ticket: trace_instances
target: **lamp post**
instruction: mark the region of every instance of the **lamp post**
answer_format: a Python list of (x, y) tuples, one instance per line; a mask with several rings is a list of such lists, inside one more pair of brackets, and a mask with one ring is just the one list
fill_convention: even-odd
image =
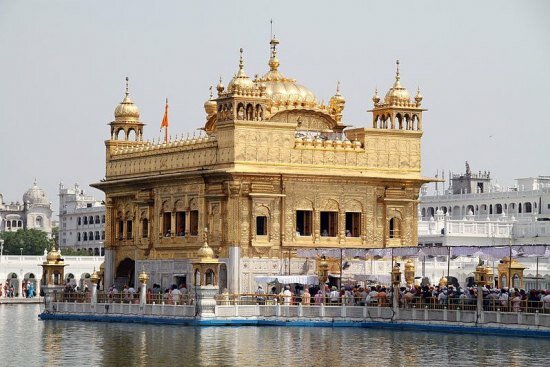
[(21, 257), (22, 255), (23, 249), (21, 246), (20, 251)]
[(393, 286), (393, 309), (395, 314), (397, 315), (399, 311), (399, 286), (401, 282), (401, 277), (400, 264), (396, 262), (392, 269), (391, 273), (391, 278)]
[(3, 255), (4, 244), (4, 240), (2, 239), (0, 239), (0, 262)]
[(321, 289), (322, 298), (322, 302), (324, 305), (325, 301), (325, 282), (327, 282), (329, 265), (324, 254), (321, 257), (321, 261), (319, 262), (318, 271), (319, 281)]

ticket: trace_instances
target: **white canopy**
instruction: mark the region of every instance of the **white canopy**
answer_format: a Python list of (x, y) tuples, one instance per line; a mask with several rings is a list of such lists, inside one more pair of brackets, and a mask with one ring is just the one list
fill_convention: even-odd
[(295, 283), (307, 285), (315, 285), (319, 284), (318, 276), (313, 275), (274, 275), (270, 276), (256, 276), (255, 279), (257, 283), (270, 283), (277, 282), (283, 284), (288, 284)]

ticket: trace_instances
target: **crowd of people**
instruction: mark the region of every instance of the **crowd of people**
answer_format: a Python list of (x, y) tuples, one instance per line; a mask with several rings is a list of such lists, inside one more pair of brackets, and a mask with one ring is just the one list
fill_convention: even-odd
[[(1, 286), (0, 284), (0, 297), (10, 298), (19, 297), (18, 290), (17, 290), (12, 283), (7, 282)], [(23, 283), (22, 288), (22, 294), (24, 298), (32, 298), (36, 296), (35, 288), (33, 283), (29, 281)]]
[[(380, 285), (368, 286), (344, 286), (339, 289), (335, 286), (325, 285), (324, 291), (317, 286), (305, 287), (298, 285), (291, 290), (291, 285), (286, 285), (279, 291), (273, 286), (268, 294), (260, 285), (254, 295), (257, 304), (261, 305), (279, 303), (285, 305), (321, 305), (375, 306), (388, 307), (393, 305), (393, 287)], [(431, 285), (420, 286), (416, 285), (411, 287), (400, 287), (397, 299), (400, 307), (458, 308), (467, 309), (475, 308), (477, 303), (477, 287), (468, 287), (464, 288), (451, 285), (447, 286)], [(485, 310), (496, 310), (518, 312), (533, 312), (550, 313), (550, 290), (534, 290), (526, 291), (522, 289), (504, 287), (499, 289), (490, 286), (482, 287), (482, 294), (483, 306)]]

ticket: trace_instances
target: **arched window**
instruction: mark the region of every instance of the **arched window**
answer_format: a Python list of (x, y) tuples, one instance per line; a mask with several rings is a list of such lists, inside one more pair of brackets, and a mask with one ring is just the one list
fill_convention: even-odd
[(524, 212), (527, 213), (531, 213), (532, 211), (532, 204), (530, 202), (526, 202), (524, 205)]
[(83, 241), (87, 241), (88, 237), (87, 238), (87, 233), (85, 232), (83, 232)]
[(99, 231), (96, 231), (95, 234), (95, 240), (100, 240), (100, 235)]
[(78, 225), (81, 225), (82, 223), (81, 217), (78, 217), (77, 222)]
[(98, 224), (100, 223), (100, 220), (99, 215), (96, 215), (95, 218), (95, 223)]
[(502, 204), (496, 204), (495, 210), (496, 208), (496, 214), (502, 214), (503, 211)]
[(105, 215), (102, 215), (101, 219), (101, 223), (105, 223)]
[(89, 224), (94, 224), (94, 221), (93, 216), (89, 216)]
[(23, 226), (23, 222), (20, 220), (18, 221), (17, 222), (17, 227), (21, 228)]
[(77, 234), (77, 241), (81, 241), (81, 234), (79, 231)]
[(91, 230), (88, 234), (88, 237), (91, 242), (94, 238), (93, 235), (93, 233)]
[(394, 217), (390, 219), (389, 224), (389, 238), (400, 238), (401, 233), (400, 228), (400, 222), (399, 218)]
[(149, 227), (148, 219), (147, 218), (143, 218), (142, 221), (142, 236), (143, 238), (147, 238), (148, 237)]
[(36, 226), (38, 227), (42, 227), (43, 225), (42, 217), (38, 216), (37, 218), (36, 216)]
[(105, 231), (102, 231), (101, 234), (101, 239), (104, 240), (105, 238)]
[(214, 285), (214, 274), (213, 270), (209, 269), (205, 272), (205, 285)]
[(83, 218), (83, 224), (86, 225), (88, 224), (88, 219), (85, 215)]

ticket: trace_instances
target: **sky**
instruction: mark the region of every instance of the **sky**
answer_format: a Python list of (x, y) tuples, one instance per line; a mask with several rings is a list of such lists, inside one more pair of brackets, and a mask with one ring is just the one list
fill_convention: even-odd
[(191, 133), (205, 124), (204, 102), (208, 99), (210, 85), (216, 85), (220, 74), (226, 85), (238, 68), (239, 48), (244, 48), (245, 70), (251, 76), (268, 72), (270, 18), (278, 41), (279, 70), (313, 91), (319, 100), (329, 101), (339, 80), (346, 103), (343, 121), (355, 127), (370, 126), (373, 90), (377, 87), (383, 97), (394, 81), (396, 59), (400, 60), (401, 81), (413, 97), (418, 86), (424, 98), (422, 153), (422, 174), (433, 178), (438, 170), (464, 172), (464, 162), (468, 160), (473, 172), (488, 170), (501, 186), (513, 186), (515, 178), (550, 174), (550, 120), (546, 114), (550, 111), (550, 1), (344, 1), (204, 1), (0, 1), (0, 190), (5, 202), (18, 201), (36, 178), (58, 212), (58, 185), (72, 186), (75, 182), (101, 200), (104, 194), (87, 186), (105, 177), (105, 141), (109, 136), (108, 123), (114, 119), (113, 111), (124, 95), (124, 77), (129, 76), (131, 97), (141, 110), (145, 139), (159, 139), (165, 97), (170, 99), (170, 134)]

